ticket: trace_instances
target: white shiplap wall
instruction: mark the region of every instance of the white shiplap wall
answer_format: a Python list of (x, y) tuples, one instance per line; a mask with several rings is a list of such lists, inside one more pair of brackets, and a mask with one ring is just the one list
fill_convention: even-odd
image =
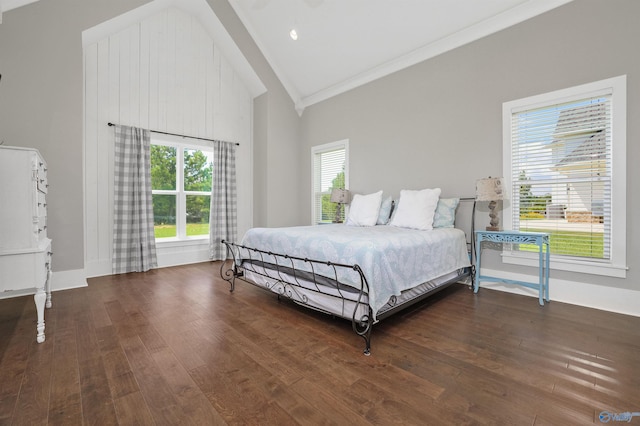
[[(198, 17), (175, 7), (170, 6), (84, 46), (85, 104), (84, 164), (85, 271), (87, 277), (111, 274), (111, 251), (113, 196), (113, 127), (106, 126), (109, 122), (192, 136), (240, 142), (237, 153), (238, 209), (239, 237), (252, 225), (252, 145), (251, 140), (252, 118), (252, 96), (243, 81), (224, 56)], [(202, 244), (178, 245), (158, 246), (159, 266), (207, 260), (207, 246)]]

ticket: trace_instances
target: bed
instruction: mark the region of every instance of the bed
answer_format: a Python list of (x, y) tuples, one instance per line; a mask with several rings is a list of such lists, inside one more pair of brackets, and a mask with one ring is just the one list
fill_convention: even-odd
[(351, 321), (354, 332), (365, 340), (364, 354), (369, 356), (371, 348), (371, 336), (373, 325), (396, 312), (416, 303), (456, 282), (470, 282), (469, 233), (454, 227), (445, 227), (428, 230), (418, 230), (389, 225), (363, 226), (350, 226), (343, 224), (323, 224), (323, 225), (280, 228), (253, 228), (248, 231), (240, 243), (221, 241), (226, 245), (229, 261), (221, 263), (220, 275), (230, 283), (230, 291), (234, 291), (236, 278), (242, 280), (309, 308)]

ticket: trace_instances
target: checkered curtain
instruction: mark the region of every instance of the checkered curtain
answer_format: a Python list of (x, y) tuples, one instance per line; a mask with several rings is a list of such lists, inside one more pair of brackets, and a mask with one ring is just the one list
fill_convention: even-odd
[(226, 249), (221, 240), (235, 242), (237, 231), (237, 201), (235, 156), (236, 144), (214, 140), (214, 154), (213, 177), (210, 213), (210, 259), (215, 260), (224, 260), (227, 256)]
[(133, 272), (144, 272), (157, 266), (155, 242), (150, 170), (150, 134), (149, 130), (126, 126), (115, 125), (114, 206), (113, 246), (112, 269), (114, 274)]

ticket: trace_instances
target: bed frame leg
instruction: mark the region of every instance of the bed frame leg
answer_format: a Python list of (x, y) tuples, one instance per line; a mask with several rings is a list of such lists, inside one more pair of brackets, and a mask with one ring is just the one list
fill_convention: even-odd
[(226, 260), (221, 263), (220, 270), (220, 276), (226, 281), (230, 284), (230, 292), (233, 292), (235, 288), (235, 278), (242, 275), (242, 273), (238, 271), (234, 263), (232, 263), (231, 267), (225, 269), (226, 265), (228, 264), (228, 260)]
[(363, 352), (365, 356), (370, 356), (371, 352), (371, 337), (373, 322), (371, 319), (371, 311), (369, 315), (358, 321), (354, 317), (352, 320), (352, 327), (355, 333), (362, 337), (365, 341), (365, 348)]
[(366, 333), (362, 337), (364, 338), (365, 342), (365, 348), (363, 352), (364, 356), (370, 356), (371, 354), (371, 336), (372, 324), (368, 323), (367, 325), (367, 329)]

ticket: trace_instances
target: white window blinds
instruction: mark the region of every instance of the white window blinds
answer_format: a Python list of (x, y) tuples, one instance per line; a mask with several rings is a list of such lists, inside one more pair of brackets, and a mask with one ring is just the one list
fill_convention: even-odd
[[(336, 204), (330, 202), (331, 189), (336, 188), (346, 189), (347, 157), (347, 152), (346, 143), (338, 143), (318, 147), (313, 150), (314, 193), (313, 206), (313, 223), (327, 223), (332, 221), (335, 217)], [(342, 218), (344, 221), (344, 210), (342, 210)]]
[[(522, 231), (536, 231), (549, 232), (551, 236), (551, 254), (558, 256), (610, 260), (611, 229), (612, 147), (611, 93), (605, 93), (583, 99), (531, 109), (513, 112), (511, 118), (511, 179), (512, 227)], [(519, 250), (528, 250), (525, 245)]]

